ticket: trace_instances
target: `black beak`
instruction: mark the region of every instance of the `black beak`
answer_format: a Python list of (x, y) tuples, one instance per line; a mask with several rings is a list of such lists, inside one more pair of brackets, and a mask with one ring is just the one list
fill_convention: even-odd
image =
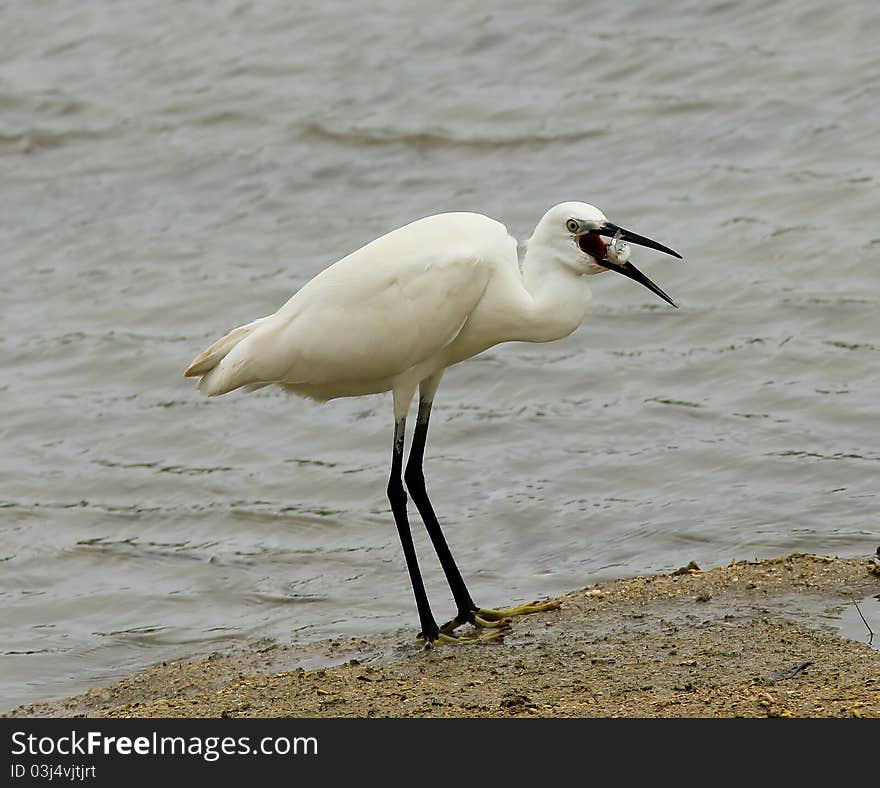
[(672, 306), (678, 309), (678, 306), (664, 291), (633, 265), (629, 262), (622, 264), (616, 264), (608, 260), (601, 260), (601, 264), (610, 270), (615, 271), (643, 285), (656, 294)]
[[(613, 238), (619, 231), (621, 239), (627, 242), (660, 251), (680, 259), (683, 257), (673, 250), (653, 240), (617, 226), (613, 223), (607, 222), (596, 231), (599, 235)], [(649, 289), (675, 308), (678, 306), (665, 292), (632, 264), (628, 262), (621, 264), (615, 263), (607, 258), (599, 261), (601, 265), (634, 280)]]

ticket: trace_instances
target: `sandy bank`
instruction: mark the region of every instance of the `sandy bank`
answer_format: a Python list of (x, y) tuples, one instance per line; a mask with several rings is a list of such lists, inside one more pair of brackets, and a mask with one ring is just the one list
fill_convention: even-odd
[(880, 717), (880, 651), (868, 646), (868, 626), (861, 632), (862, 642), (841, 637), (833, 625), (835, 613), (855, 609), (854, 600), (869, 609), (868, 622), (880, 638), (880, 621), (872, 620), (873, 596), (880, 594), (880, 570), (874, 560), (795, 555), (761, 562), (740, 562), (706, 571), (683, 569), (677, 574), (616, 580), (565, 595), (560, 610), (516, 619), (502, 642), (446, 646), (425, 653), (403, 630), (369, 640), (331, 641), (321, 644), (329, 667), (303, 671), (301, 648), (264, 643), (239, 652), (163, 663), (102, 688), (57, 703), (39, 703), (14, 710), (10, 716), (114, 716), (118, 717), (229, 716), (707, 716), (839, 716)]

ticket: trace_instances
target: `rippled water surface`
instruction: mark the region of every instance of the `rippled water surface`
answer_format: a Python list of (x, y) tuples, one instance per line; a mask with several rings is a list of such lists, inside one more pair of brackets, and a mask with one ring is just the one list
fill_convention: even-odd
[[(597, 203), (612, 220), (681, 250), (685, 262), (637, 249), (634, 259), (682, 305), (677, 312), (628, 280), (608, 274), (594, 281), (594, 306), (581, 330), (554, 345), (503, 345), (449, 371), (435, 406), (427, 470), (436, 507), (476, 600), (492, 605), (565, 591), (611, 577), (804, 551), (846, 555), (874, 552), (878, 541), (880, 346), (880, 51), (875, 44), (880, 12), (874, 3), (797, 2), (680, 4), (676, 13), (656, 3), (400, 3), (324, 3), (309, 10), (283, 3), (55, 2), (5, 4), (0, 25), (0, 430), (0, 710), (29, 700), (71, 693), (162, 659), (273, 636), (285, 642), (418, 626), (411, 591), (384, 493), (393, 419), (388, 395), (316, 405), (270, 390), (207, 401), (180, 375), (193, 356), (227, 329), (273, 311), (317, 271), (376, 236), (417, 217), (447, 210), (472, 210), (495, 216), (523, 239), (548, 207), (567, 198)], [(424, 571), (439, 619), (453, 612), (443, 577), (418, 528)]]

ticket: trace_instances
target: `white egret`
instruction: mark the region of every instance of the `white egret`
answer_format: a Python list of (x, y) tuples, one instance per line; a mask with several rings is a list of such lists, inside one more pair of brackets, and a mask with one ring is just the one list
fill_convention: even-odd
[[(394, 419), (393, 450), (387, 494), (401, 540), (426, 644), (452, 639), (455, 628), (468, 622), (478, 626), (504, 626), (508, 616), (553, 608), (555, 603), (523, 605), (503, 610), (482, 609), (474, 603), (444, 537), (427, 494), (422, 466), (432, 402), (446, 368), (506, 341), (546, 342), (566, 337), (581, 324), (592, 296), (585, 276), (613, 270), (641, 283), (675, 307), (669, 296), (630, 263), (626, 241), (680, 257), (674, 250), (613, 224), (593, 205), (568, 201), (552, 208), (540, 219), (520, 261), (517, 242), (500, 222), (475, 213), (447, 213), (423, 218), (380, 237), (320, 272), (275, 313), (232, 330), (196, 358), (184, 374), (200, 378), (198, 389), (212, 397), (243, 387), (248, 391), (275, 384), (292, 393), (320, 401), (392, 391)], [(404, 481), (424, 522), (451, 589), (457, 609), (456, 618), (440, 628), (431, 610), (415, 553), (408, 519)], [(419, 392), (418, 413), (408, 461), (403, 472), (405, 422), (417, 388)]]

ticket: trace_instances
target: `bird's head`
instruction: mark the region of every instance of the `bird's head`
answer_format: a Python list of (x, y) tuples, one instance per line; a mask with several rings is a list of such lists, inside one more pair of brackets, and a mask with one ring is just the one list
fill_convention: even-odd
[(551, 208), (539, 222), (528, 246), (540, 244), (562, 263), (580, 274), (596, 274), (610, 270), (615, 271), (642, 284), (673, 306), (677, 306), (672, 299), (629, 261), (628, 243), (651, 248), (681, 259), (680, 254), (657, 242), (611, 223), (599, 209), (589, 204), (577, 202), (565, 202)]

